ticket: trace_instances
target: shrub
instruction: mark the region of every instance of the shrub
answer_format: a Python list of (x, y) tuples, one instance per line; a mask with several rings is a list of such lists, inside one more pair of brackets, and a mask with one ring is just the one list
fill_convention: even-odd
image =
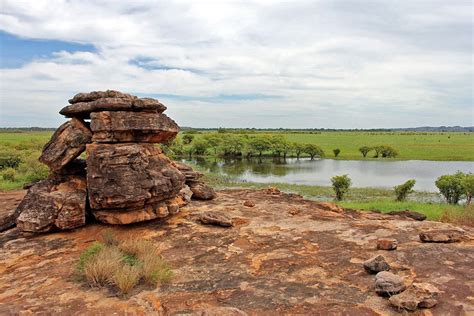
[(190, 144), (194, 139), (194, 135), (190, 134), (185, 134), (184, 136), (183, 134), (182, 140), (183, 144)]
[(400, 185), (394, 187), (395, 192), (397, 201), (403, 201), (406, 199), (407, 195), (415, 191), (412, 190), (417, 180), (411, 179)]
[(453, 204), (457, 204), (463, 195), (464, 194), (464, 190), (462, 185), (462, 181), (465, 175), (461, 171), (453, 175), (445, 175), (441, 176), (436, 180), (435, 184), (448, 203)]
[(85, 263), (84, 268), (84, 275), (86, 279), (91, 286), (95, 286), (100, 287), (112, 284), (114, 281), (114, 275), (119, 268), (120, 268), (122, 264), (123, 256), (117, 247), (105, 247), (94, 255)]
[(336, 200), (342, 200), (344, 196), (348, 191), (352, 183), (352, 182), (348, 175), (342, 175), (340, 176), (335, 176), (331, 178), (332, 185), (334, 190), (336, 194)]
[(16, 177), (16, 170), (13, 168), (9, 167), (5, 169), (1, 172), (1, 173), (3, 180), (8, 181), (14, 182)]
[(40, 180), (44, 179), (48, 176), (49, 172), (48, 167), (44, 164), (38, 161), (35, 156), (30, 156), (25, 159), (19, 166), (19, 171), (26, 176), (25, 177), (26, 182), (36, 182)]
[(1, 152), (0, 155), (0, 170), (7, 168), (14, 168), (14, 169), (18, 168), (18, 167), (21, 162), (21, 160), (19, 156), (9, 153), (5, 152)]
[(204, 155), (206, 152), (209, 146), (207, 142), (204, 140), (197, 140), (193, 143), (192, 148), (192, 152), (197, 155)]
[(334, 156), (337, 157), (338, 157), (339, 153), (340, 153), (340, 149), (336, 148), (337, 149), (333, 149)]
[(129, 293), (129, 291), (139, 283), (140, 277), (140, 268), (136, 266), (132, 266), (126, 264), (121, 266), (114, 272), (113, 277), (113, 282), (117, 287), (122, 295)]
[(471, 204), (472, 197), (474, 193), (474, 174), (470, 173), (468, 174), (466, 174), (461, 181), (461, 185), (463, 189), (465, 197), (466, 197), (466, 204), (469, 205)]
[(374, 149), (376, 153), (375, 158), (379, 158), (380, 156), (384, 158), (394, 158), (398, 156), (399, 154), (397, 150), (390, 146), (386, 145), (378, 145), (380, 146), (376, 146), (372, 149)]
[(360, 147), (359, 150), (362, 153), (363, 157), (366, 157), (368, 153), (372, 150), (372, 148), (367, 146), (362, 146), (364, 147)]

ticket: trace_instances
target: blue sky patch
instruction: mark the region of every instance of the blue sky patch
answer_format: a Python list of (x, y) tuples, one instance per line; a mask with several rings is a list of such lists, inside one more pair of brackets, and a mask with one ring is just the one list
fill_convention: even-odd
[(22, 38), (0, 30), (0, 68), (18, 68), (36, 59), (46, 58), (50, 58), (54, 52), (63, 51), (74, 52), (81, 51), (94, 52), (96, 51), (93, 45), (88, 44), (84, 44), (54, 40), (43, 40)]

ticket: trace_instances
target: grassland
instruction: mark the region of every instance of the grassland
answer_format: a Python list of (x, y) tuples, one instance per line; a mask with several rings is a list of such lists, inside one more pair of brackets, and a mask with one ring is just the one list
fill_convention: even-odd
[[(419, 132), (361, 132), (351, 131), (349, 132), (338, 132), (296, 133), (274, 132), (270, 133), (258, 132), (250, 135), (273, 135), (277, 133), (284, 136), (286, 140), (291, 142), (315, 144), (321, 147), (324, 151), (327, 158), (334, 158), (332, 151), (337, 148), (341, 150), (340, 155), (335, 159), (348, 160), (373, 159), (373, 152), (369, 153), (365, 159), (358, 150), (362, 146), (390, 145), (399, 151), (399, 156), (395, 159), (400, 160), (427, 160), (450, 161), (474, 161), (474, 133), (438, 132), (425, 133)], [(197, 139), (204, 134), (194, 134)]]

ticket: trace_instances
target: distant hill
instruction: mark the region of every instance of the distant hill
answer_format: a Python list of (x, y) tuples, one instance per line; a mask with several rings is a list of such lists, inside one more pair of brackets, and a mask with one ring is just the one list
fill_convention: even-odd
[(182, 131), (204, 130), (209, 131), (217, 130), (234, 131), (303, 131), (307, 132), (314, 131), (367, 131), (374, 132), (378, 131), (383, 132), (474, 132), (474, 126), (463, 127), (461, 126), (442, 126), (436, 127), (424, 126), (426, 127), (402, 128), (379, 128), (357, 129), (341, 129), (319, 128), (294, 129), (286, 128), (221, 128), (204, 128), (182, 127), (181, 128)]

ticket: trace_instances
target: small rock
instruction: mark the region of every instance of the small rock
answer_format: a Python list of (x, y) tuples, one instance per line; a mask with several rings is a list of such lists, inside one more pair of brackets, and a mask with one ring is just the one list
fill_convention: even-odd
[(382, 271), (376, 274), (375, 281), (375, 290), (378, 295), (383, 296), (389, 296), (403, 292), (406, 288), (403, 278), (392, 273), (387, 271)]
[(201, 182), (193, 182), (188, 184), (190, 188), (190, 189), (193, 193), (192, 198), (193, 198), (201, 200), (210, 200), (215, 199), (217, 195), (213, 188), (206, 184)]
[(422, 221), (426, 219), (426, 215), (423, 214), (418, 212), (408, 210), (405, 210), (401, 211), (393, 211), (386, 213), (390, 215), (394, 215), (411, 218), (418, 221)]
[(378, 239), (377, 242), (377, 249), (384, 250), (393, 250), (397, 249), (398, 243), (396, 239), (391, 239)]
[(269, 187), (271, 188), (265, 189), (265, 193), (271, 195), (281, 195), (282, 193), (278, 188), (274, 187)]
[(245, 200), (247, 201), (244, 201), (243, 205), (247, 207), (254, 207), (256, 205), (254, 201), (249, 200)]
[(390, 270), (390, 266), (382, 255), (379, 255), (375, 257), (368, 260), (363, 263), (364, 268), (367, 272), (371, 274), (375, 274), (382, 271), (386, 271)]
[(402, 293), (389, 297), (389, 302), (395, 307), (401, 309), (405, 309), (410, 311), (414, 311), (418, 308), (430, 308), (436, 305), (437, 301), (440, 291), (434, 286), (428, 283), (413, 283), (407, 290)]
[(441, 230), (432, 230), (419, 233), (419, 237), (422, 242), (448, 243), (457, 242), (461, 240), (465, 234), (464, 231), (460, 230), (450, 229), (443, 229), (445, 230), (439, 229)]
[(220, 226), (225, 227), (229, 227), (233, 226), (233, 222), (231, 218), (230, 218), (226, 215), (219, 212), (216, 212), (210, 211), (199, 215), (198, 219), (201, 223), (206, 224)]

